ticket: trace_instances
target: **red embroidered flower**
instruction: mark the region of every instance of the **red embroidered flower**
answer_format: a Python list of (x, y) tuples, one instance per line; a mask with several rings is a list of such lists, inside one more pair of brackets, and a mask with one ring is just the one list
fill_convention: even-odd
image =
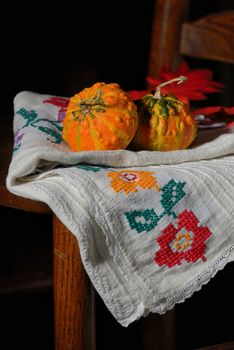
[(181, 265), (181, 262), (184, 258), (189, 264), (190, 262), (194, 263), (199, 259), (206, 260), (204, 254), (206, 247), (205, 242), (212, 234), (208, 228), (209, 227), (204, 227), (198, 226), (199, 221), (198, 220), (192, 211), (184, 210), (178, 217), (178, 223), (176, 229), (171, 223), (163, 230), (161, 235), (156, 239), (160, 246), (160, 250), (155, 254), (155, 261), (159, 266), (166, 265), (170, 268), (175, 265)]
[(58, 121), (62, 122), (65, 116), (66, 111), (68, 103), (69, 103), (69, 98), (57, 97), (51, 97), (48, 99), (43, 101), (43, 103), (48, 103), (54, 105), (58, 107), (60, 107), (58, 114)]

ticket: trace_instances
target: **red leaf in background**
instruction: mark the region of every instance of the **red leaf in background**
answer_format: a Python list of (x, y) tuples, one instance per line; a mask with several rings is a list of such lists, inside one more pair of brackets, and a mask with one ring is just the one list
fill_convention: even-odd
[(230, 128), (234, 126), (234, 107), (216, 106), (212, 106), (210, 107), (200, 108), (192, 111), (193, 115), (194, 115), (196, 120), (199, 128), (208, 128), (221, 127), (225, 127)]
[(149, 90), (132, 90), (127, 92), (130, 97), (134, 100), (136, 100), (140, 99), (145, 95), (151, 93), (151, 91)]
[(189, 79), (187, 81), (181, 84), (173, 83), (167, 85), (161, 88), (161, 94), (173, 94), (179, 98), (183, 99), (198, 100), (203, 100), (207, 98), (206, 94), (211, 93), (216, 93), (220, 92), (223, 87), (223, 84), (216, 82), (212, 80), (213, 76), (212, 71), (205, 69), (190, 69), (187, 63), (184, 60), (177, 69), (178, 70), (172, 72), (166, 66), (162, 67), (158, 79), (148, 76), (146, 79), (150, 87), (148, 90), (136, 90), (128, 91), (128, 94), (135, 100), (139, 99), (145, 95), (145, 94), (155, 92), (158, 85), (172, 79), (182, 75), (187, 77)]
[(191, 100), (203, 100), (207, 98), (206, 94), (219, 92), (223, 88), (223, 84), (216, 82), (212, 80), (213, 76), (212, 71), (205, 69), (190, 69), (186, 62), (182, 62), (176, 71), (170, 71), (167, 66), (162, 67), (158, 78), (147, 77), (146, 79), (149, 84), (151, 89), (156, 89), (158, 85), (164, 82), (177, 77), (181, 75), (186, 77), (189, 79), (187, 81), (181, 84), (173, 83), (165, 86), (161, 88), (162, 94), (171, 94), (184, 96)]

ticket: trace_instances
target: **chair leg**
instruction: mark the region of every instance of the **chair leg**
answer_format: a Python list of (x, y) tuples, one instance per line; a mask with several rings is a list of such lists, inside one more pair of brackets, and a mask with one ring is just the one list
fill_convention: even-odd
[(155, 314), (151, 314), (144, 319), (143, 320), (143, 350), (172, 350), (176, 348), (175, 339), (175, 308), (162, 315)]
[(81, 260), (78, 243), (76, 238), (62, 223), (54, 214), (53, 218), (54, 252), (54, 313), (55, 317), (54, 321), (55, 329), (55, 350), (95, 350), (95, 325), (94, 290), (83, 267)]

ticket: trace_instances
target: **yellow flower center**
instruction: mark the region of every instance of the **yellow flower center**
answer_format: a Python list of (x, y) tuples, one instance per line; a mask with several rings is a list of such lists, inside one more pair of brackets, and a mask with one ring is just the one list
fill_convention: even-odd
[(177, 235), (173, 243), (173, 248), (178, 251), (180, 252), (183, 251), (188, 250), (192, 242), (193, 238), (192, 238), (190, 233), (188, 232), (183, 232), (185, 233), (181, 233), (177, 234)]

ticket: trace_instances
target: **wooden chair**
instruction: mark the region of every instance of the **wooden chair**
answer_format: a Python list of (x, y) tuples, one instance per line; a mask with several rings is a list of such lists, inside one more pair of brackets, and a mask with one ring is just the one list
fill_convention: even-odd
[[(5, 180), (11, 157), (13, 140), (12, 129), (12, 122), (9, 117), (1, 122), (0, 149), (0, 205), (25, 211), (49, 215), (53, 223), (54, 278), (55, 350), (95, 350), (95, 332), (94, 291), (83, 268), (80, 257), (78, 243), (75, 238), (45, 204), (16, 196), (8, 192), (5, 186)], [(188, 55), (234, 63), (234, 13), (215, 14), (191, 23), (183, 22), (188, 13), (188, 0), (156, 0), (152, 29), (151, 46), (149, 56), (149, 72), (150, 76), (156, 76), (164, 63), (173, 68), (177, 66), (183, 55)], [(161, 344), (160, 350), (173, 350), (174, 336), (173, 330), (174, 322), (174, 316), (166, 317), (167, 324), (163, 326), (171, 340)], [(155, 349), (159, 342), (153, 339), (155, 328), (149, 323), (147, 329), (152, 340), (146, 344), (147, 349)], [(161, 327), (157, 322), (156, 326)]]
[(183, 57), (194, 57), (202, 59), (220, 61), (218, 62), (234, 63), (234, 10), (226, 12), (214, 13), (208, 15), (195, 21), (191, 22), (186, 21), (189, 15), (188, 11), (190, 2), (187, 0), (156, 0), (152, 28), (150, 53), (149, 54), (149, 67), (148, 71), (149, 75), (156, 77), (158, 74), (162, 65), (168, 65), (172, 70), (176, 68)]

